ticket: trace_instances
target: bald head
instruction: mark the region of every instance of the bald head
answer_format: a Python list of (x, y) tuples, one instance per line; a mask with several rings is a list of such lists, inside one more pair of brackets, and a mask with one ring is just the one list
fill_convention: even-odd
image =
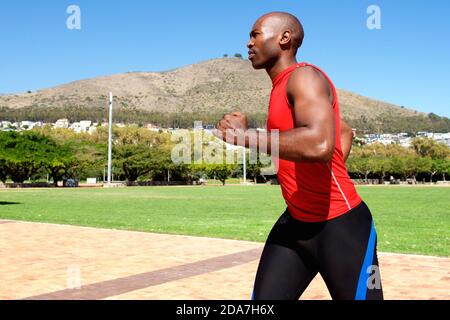
[(284, 12), (272, 12), (264, 15), (259, 18), (255, 24), (258, 22), (271, 28), (273, 28), (273, 31), (282, 33), (286, 31), (289, 31), (291, 35), (292, 47), (296, 53), (298, 49), (302, 44), (304, 36), (304, 31), (301, 23), (294, 15)]
[(297, 50), (301, 46), (304, 35), (303, 28), (299, 20), (294, 16), (288, 13), (282, 12), (271, 12), (260, 17), (253, 25), (247, 45), (249, 49), (249, 59), (255, 69), (262, 69), (271, 70), (280, 61), (284, 61), (280, 64), (285, 65), (287, 63), (293, 63), (296, 59)]

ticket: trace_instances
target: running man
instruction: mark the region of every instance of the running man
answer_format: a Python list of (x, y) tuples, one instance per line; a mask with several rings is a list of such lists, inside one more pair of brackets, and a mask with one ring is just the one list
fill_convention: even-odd
[[(376, 251), (376, 234), (371, 213), (358, 194), (349, 176), (344, 162), (351, 148), (351, 130), (341, 122), (337, 92), (332, 82), (322, 70), (308, 63), (297, 63), (296, 54), (302, 43), (304, 35), (302, 25), (294, 15), (281, 12), (273, 12), (260, 17), (252, 28), (247, 46), (250, 60), (254, 69), (265, 69), (273, 83), (270, 99), (267, 123), (267, 133), (263, 134), (248, 129), (247, 119), (241, 112), (226, 114), (218, 124), (215, 134), (223, 139), (246, 147), (265, 146), (270, 150), (273, 143), (278, 143), (279, 159), (277, 175), (287, 207), (270, 232), (259, 263), (254, 286), (253, 299), (298, 299), (315, 276), (320, 272), (333, 299), (383, 299), (383, 295)], [(270, 132), (275, 129), (279, 130), (278, 141), (272, 141)], [(257, 146), (251, 146), (249, 142), (257, 140)], [(341, 127), (345, 127), (341, 140)]]

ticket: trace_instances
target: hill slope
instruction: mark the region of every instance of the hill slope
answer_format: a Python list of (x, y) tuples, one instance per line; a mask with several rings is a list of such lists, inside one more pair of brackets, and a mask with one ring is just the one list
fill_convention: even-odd
[[(271, 83), (264, 70), (254, 71), (249, 61), (235, 58), (219, 58), (160, 73), (146, 72), (132, 72), (77, 81), (63, 85), (30, 93), (0, 96), (1, 119), (13, 114), (16, 118), (30, 116), (34, 118), (53, 112), (59, 114), (56, 110), (70, 110), (68, 117), (77, 117), (76, 110), (83, 110), (79, 116), (89, 115), (89, 110), (106, 110), (108, 92), (113, 91), (115, 98), (115, 106), (136, 113), (158, 113), (166, 116), (179, 117), (189, 116), (189, 114), (204, 115), (216, 115), (237, 109), (257, 118), (256, 123), (261, 124), (267, 112)], [(397, 123), (403, 119), (414, 119), (418, 126), (418, 130), (426, 129), (433, 122), (426, 114), (368, 98), (343, 90), (338, 90), (342, 117), (359, 129), (384, 131), (391, 130), (392, 123)], [(438, 117), (435, 121), (441, 122), (446, 120)], [(152, 117), (148, 115), (147, 120), (152, 122)]]

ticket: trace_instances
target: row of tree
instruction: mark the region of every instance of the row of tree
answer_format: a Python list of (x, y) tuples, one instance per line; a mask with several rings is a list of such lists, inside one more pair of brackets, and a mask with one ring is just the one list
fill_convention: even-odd
[(410, 116), (398, 115), (390, 113), (385, 113), (369, 118), (365, 116), (362, 116), (358, 118), (344, 119), (354, 128), (356, 128), (359, 133), (396, 133), (405, 132), (413, 135), (418, 132), (422, 131), (437, 132), (450, 132), (450, 119), (445, 117), (441, 117), (435, 114), (431, 113), (425, 116), (419, 114)]
[(365, 182), (369, 179), (380, 179), (381, 182), (392, 176), (403, 179), (410, 178), (414, 181), (418, 179), (420, 180), (433, 181), (438, 177), (445, 181), (446, 176), (450, 175), (450, 149), (446, 144), (438, 143), (431, 139), (421, 138), (416, 138), (412, 140), (411, 148), (405, 148), (396, 144), (386, 145), (375, 143), (375, 144), (360, 146), (354, 146), (347, 162), (347, 168), (351, 176), (355, 178), (360, 177), (364, 177)]
[[(26, 181), (41, 181), (50, 177), (55, 184), (59, 181), (70, 178), (84, 180), (89, 177), (96, 177), (101, 181), (104, 177), (107, 155), (107, 127), (99, 127), (94, 134), (78, 134), (66, 129), (54, 129), (46, 127), (23, 132), (0, 132), (0, 181), (5, 182), (9, 180), (19, 183)], [(175, 163), (172, 159), (172, 150), (178, 141), (168, 132), (153, 132), (142, 128), (129, 126), (122, 128), (114, 127), (113, 162), (114, 179), (124, 181), (176, 181), (191, 183), (202, 178), (220, 180), (223, 184), (228, 177), (242, 177), (242, 162), (237, 161), (236, 164), (210, 164), (200, 161), (193, 161), (189, 163)], [(392, 176), (399, 180), (408, 178), (432, 181), (438, 178), (445, 180), (450, 173), (450, 148), (444, 144), (439, 144), (430, 139), (417, 139), (413, 140), (411, 148), (405, 148), (398, 145), (387, 145), (375, 144), (359, 146), (355, 145), (347, 162), (348, 171), (353, 178), (386, 180)], [(263, 165), (258, 157), (257, 163), (250, 163), (250, 157), (247, 157), (247, 178), (255, 181), (266, 181), (267, 176), (262, 175)], [(201, 142), (206, 145), (219, 142), (211, 136)], [(195, 149), (192, 145), (190, 158), (195, 159)], [(218, 152), (226, 152), (217, 147)], [(189, 139), (193, 145), (195, 139)]]
[[(89, 177), (95, 177), (100, 180), (104, 179), (107, 153), (107, 128), (100, 126), (94, 134), (77, 134), (67, 129), (54, 129), (46, 127), (23, 132), (0, 132), (0, 181), (6, 183), (9, 179), (16, 183), (22, 183), (27, 180), (32, 181), (42, 181), (50, 177), (55, 185), (61, 180), (70, 178), (83, 180)], [(237, 176), (241, 165), (195, 163), (189, 164), (172, 162), (171, 152), (176, 142), (171, 140), (171, 134), (163, 132), (152, 132), (148, 130), (136, 127), (128, 127), (122, 128), (114, 127), (113, 164), (114, 179), (124, 181), (175, 181), (187, 183), (191, 183), (202, 178), (215, 178), (225, 184), (225, 180), (231, 176)], [(256, 175), (249, 165), (249, 176), (256, 179)]]
[[(358, 118), (344, 119), (360, 133), (393, 133), (406, 132), (413, 135), (419, 131), (442, 132), (450, 132), (450, 119), (430, 113), (427, 117), (419, 115), (405, 117), (391, 114), (382, 114), (370, 119), (364, 116)], [(70, 105), (63, 107), (54, 107), (35, 105), (16, 109), (0, 106), (0, 119), (16, 122), (26, 120), (53, 123), (62, 118), (68, 118), (70, 122), (89, 120), (100, 123), (106, 122), (104, 106), (100, 102), (92, 105)], [(119, 102), (115, 107), (114, 115), (115, 121), (130, 124), (134, 123), (142, 126), (146, 123), (151, 123), (166, 128), (191, 128), (195, 121), (201, 121), (205, 124), (216, 124), (218, 120), (222, 118), (224, 112), (197, 110), (190, 112), (181, 113), (151, 112), (127, 106)], [(248, 113), (249, 125), (253, 127), (266, 127), (267, 109), (261, 108), (262, 112)]]

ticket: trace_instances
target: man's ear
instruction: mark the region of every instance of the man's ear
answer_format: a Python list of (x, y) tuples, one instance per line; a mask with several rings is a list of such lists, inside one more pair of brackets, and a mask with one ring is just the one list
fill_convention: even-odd
[(285, 30), (282, 35), (281, 39), (280, 40), (280, 45), (286, 45), (290, 43), (291, 39), (291, 31), (289, 30)]

